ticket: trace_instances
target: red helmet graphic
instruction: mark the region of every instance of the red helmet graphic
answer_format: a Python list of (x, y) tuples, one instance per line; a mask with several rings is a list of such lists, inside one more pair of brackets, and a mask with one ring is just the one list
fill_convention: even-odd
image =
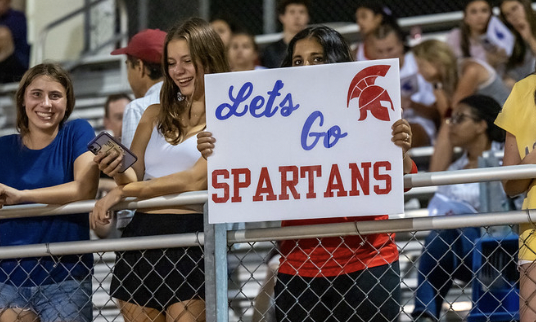
[(366, 68), (357, 73), (351, 82), (348, 92), (347, 107), (352, 99), (357, 97), (358, 98), (360, 113), (359, 122), (367, 118), (367, 111), (370, 111), (373, 116), (379, 120), (388, 121), (390, 120), (388, 108), (395, 109), (387, 91), (383, 88), (374, 84), (377, 77), (386, 75), (391, 66), (388, 65), (374, 65)]

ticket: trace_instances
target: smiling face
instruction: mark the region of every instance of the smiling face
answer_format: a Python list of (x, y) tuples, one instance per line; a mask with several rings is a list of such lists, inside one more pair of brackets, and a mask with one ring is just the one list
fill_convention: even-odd
[(491, 8), (489, 4), (485, 1), (474, 1), (468, 4), (464, 12), (464, 21), (469, 27), (472, 33), (477, 34), (485, 34), (489, 20), (491, 16)]
[(60, 122), (64, 119), (67, 107), (67, 97), (65, 88), (59, 82), (48, 76), (39, 76), (34, 79), (27, 87), (24, 94), (24, 99), (23, 103), (28, 120), (28, 128), (31, 133), (41, 132), (52, 133), (57, 133)]
[(167, 60), (166, 64), (170, 77), (177, 86), (182, 94), (187, 97), (193, 97), (196, 99), (204, 94), (204, 76), (205, 72), (201, 66), (198, 66), (197, 70), (194, 62), (194, 58), (191, 56), (188, 42), (183, 39), (172, 39), (167, 46)]
[(527, 20), (525, 9), (523, 5), (517, 0), (510, 1), (505, 1), (501, 4), (500, 9), (508, 23), (510, 23), (514, 28), (519, 29)]
[(308, 38), (297, 41), (294, 47), (294, 51), (292, 55), (292, 67), (301, 66), (315, 65), (324, 64), (324, 52), (323, 48), (317, 40), (313, 38)]

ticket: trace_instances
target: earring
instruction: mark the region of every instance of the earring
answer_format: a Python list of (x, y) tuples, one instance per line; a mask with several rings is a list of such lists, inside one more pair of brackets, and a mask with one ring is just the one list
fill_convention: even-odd
[(179, 102), (183, 101), (185, 97), (184, 97), (180, 91), (178, 91), (177, 94), (177, 99)]

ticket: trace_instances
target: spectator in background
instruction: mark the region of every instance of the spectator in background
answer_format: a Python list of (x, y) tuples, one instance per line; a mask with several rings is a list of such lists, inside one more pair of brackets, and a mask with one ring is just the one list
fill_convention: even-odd
[(436, 132), (436, 124), (439, 120), (439, 114), (435, 106), (435, 98), (432, 85), (424, 80), (424, 79), (419, 73), (416, 61), (414, 56), (410, 49), (406, 44), (406, 36), (398, 24), (384, 23), (370, 33), (370, 43), (376, 59), (383, 59), (394, 58), (399, 59), (400, 69), (402, 106), (403, 112), (402, 116), (409, 122), (412, 132), (412, 147), (427, 146), (434, 144)]
[(499, 5), (500, 11), (500, 18), (515, 36), (515, 43), (512, 55), (508, 58), (506, 76), (510, 78), (509, 83), (519, 81), (534, 71), (536, 51), (536, 13), (532, 8), (532, 3), (528, 0), (502, 0)]
[[(441, 318), (442, 305), (452, 285), (455, 278), (466, 282), (472, 281), (474, 277), (472, 268), (474, 247), (476, 239), (480, 237), (480, 226), (456, 229), (432, 230), (425, 240), (425, 244), (419, 261), (418, 284), (415, 294), (415, 308), (412, 315), (416, 322), (437, 321)], [(478, 161), (485, 151), (493, 151), (498, 152), (502, 150), (505, 136), (504, 130), (494, 124), (495, 119), (502, 108), (495, 100), (487, 96), (479, 95), (472, 95), (461, 100), (457, 105), (456, 110), (448, 120), (448, 132), (451, 145), (463, 148), (463, 155), (444, 170), (452, 171), (478, 168)], [(440, 186), (428, 206), (430, 216), (442, 215), (480, 213), (480, 183), (466, 183), (462, 184)], [(502, 188), (498, 185), (501, 192), (504, 198), (500, 203), (503, 209), (492, 209), (491, 211), (508, 211), (508, 201)]]
[(232, 35), (228, 49), (228, 58), (231, 71), (243, 71), (259, 69), (264, 69), (265, 67), (257, 65), (258, 59), (258, 46), (253, 35), (245, 31), (238, 31)]
[(110, 53), (113, 55), (126, 54), (127, 58), (126, 62), (128, 78), (129, 83), (136, 99), (127, 105), (124, 112), (121, 141), (128, 149), (131, 145), (137, 127), (143, 113), (147, 107), (160, 102), (160, 92), (163, 82), (163, 73), (161, 65), (164, 40), (166, 36), (166, 32), (156, 29), (148, 29), (135, 34), (126, 47), (114, 50)]
[(505, 70), (505, 65), (508, 57), (504, 49), (500, 49), (496, 46), (488, 42), (484, 41), (490, 19), (493, 13), (491, 4), (486, 0), (467, 0), (463, 12), (464, 16), (459, 28), (453, 29), (447, 36), (447, 42), (457, 58), (464, 58), (471, 57), (486, 62), (498, 71), (502, 78)]
[(236, 28), (229, 18), (225, 18), (222, 16), (217, 16), (212, 18), (210, 22), (211, 27), (215, 30), (222, 40), (224, 44), (225, 48), (228, 48), (233, 34)]
[(261, 61), (262, 65), (268, 68), (276, 68), (281, 67), (281, 63), (285, 55), (288, 44), (295, 35), (306, 27), (309, 22), (309, 0), (280, 0), (277, 9), (278, 16), (283, 28), (283, 38), (276, 42), (268, 45), (264, 50), (261, 57)]
[[(137, 129), (131, 151), (138, 156), (137, 162), (123, 173), (118, 173), (121, 156), (115, 153), (107, 156), (100, 154), (94, 158), (101, 170), (114, 178), (119, 185), (97, 202), (91, 215), (92, 226), (109, 223), (109, 209), (126, 197), (136, 197), (142, 199), (189, 191), (207, 190), (207, 163), (196, 148), (195, 135), (206, 127), (204, 75), (211, 73), (229, 72), (223, 41), (207, 22), (197, 18), (192, 18), (171, 28), (165, 40), (163, 65), (165, 74), (161, 104), (151, 105), (144, 114)], [(177, 247), (179, 248), (118, 252), (111, 287), (111, 295), (120, 300), (121, 311), (126, 321), (152, 321), (156, 322), (175, 321), (205, 321), (205, 291), (204, 256), (202, 247)], [(195, 233), (203, 231), (203, 205), (186, 205), (162, 209), (147, 209), (144, 213), (138, 212), (124, 230), (122, 237), (148, 236), (184, 233)]]
[(453, 149), (448, 136), (448, 126), (444, 121), (449, 117), (453, 110), (463, 98), (475, 94), (490, 96), (502, 105), (505, 101), (509, 94), (509, 90), (493, 68), (485, 62), (472, 58), (463, 58), (459, 62), (448, 44), (439, 40), (431, 39), (423, 42), (413, 47), (413, 52), (415, 56), (420, 73), (425, 80), (433, 84), (436, 98), (436, 105), (441, 117), (441, 121), (430, 165), (429, 171), (441, 171), (447, 168), (452, 161)]
[[(68, 74), (58, 65), (50, 63), (35, 65), (24, 74), (16, 94), (17, 126), (19, 133), (0, 137), (0, 206), (32, 203), (65, 204), (81, 200), (94, 199), (97, 191), (98, 169), (93, 160), (93, 154), (87, 150), (87, 145), (95, 136), (93, 129), (86, 120), (78, 119), (67, 122), (75, 103), (72, 83)], [(81, 255), (53, 256), (0, 260), (0, 320), (5, 321), (69, 321), (92, 322), (92, 279), (93, 253)], [(84, 240), (89, 240), (89, 222), (87, 213), (56, 216), (3, 219), (0, 223), (0, 246), (39, 244)]]
[(27, 23), (24, 13), (11, 9), (11, 0), (0, 0), (0, 83), (18, 82), (29, 66), (30, 47), (27, 42)]
[(359, 32), (362, 42), (352, 45), (352, 50), (353, 56), (358, 61), (363, 61), (373, 59), (375, 55), (369, 35), (382, 24), (386, 24), (397, 25), (397, 21), (390, 9), (376, 1), (369, 0), (367, 1), (360, 2), (355, 11), (356, 22), (359, 28)]
[(129, 95), (125, 93), (120, 93), (118, 94), (113, 94), (108, 97), (104, 105), (105, 113), (103, 121), (104, 129), (112, 134), (116, 139), (120, 140), (122, 135), (122, 130), (123, 116), (126, 106), (132, 101)]

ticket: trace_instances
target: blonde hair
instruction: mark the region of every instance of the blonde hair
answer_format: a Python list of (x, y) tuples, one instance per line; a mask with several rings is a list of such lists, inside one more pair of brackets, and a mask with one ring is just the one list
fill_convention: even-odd
[(456, 88), (458, 81), (458, 68), (456, 56), (450, 48), (447, 43), (435, 39), (431, 39), (422, 42), (411, 49), (416, 57), (422, 59), (431, 63), (438, 69), (440, 81), (442, 83), (443, 87), (448, 94), (452, 95)]
[[(180, 39), (185, 40), (188, 44), (192, 61), (193, 61), (196, 72), (201, 69), (205, 70), (205, 73), (215, 73), (228, 72), (229, 68), (225, 53), (224, 45), (220, 37), (207, 22), (199, 18), (190, 18), (183, 23), (173, 26), (167, 34), (164, 45), (163, 58), (164, 81), (161, 92), (161, 107), (158, 118), (157, 127), (160, 133), (172, 144), (177, 144), (181, 142), (183, 136), (180, 129), (180, 115), (185, 111), (191, 107), (191, 100), (186, 100), (178, 101), (177, 96), (179, 89), (169, 74), (169, 67), (167, 50), (169, 43), (173, 40)], [(197, 83), (203, 79), (198, 79), (194, 88), (198, 87)]]

